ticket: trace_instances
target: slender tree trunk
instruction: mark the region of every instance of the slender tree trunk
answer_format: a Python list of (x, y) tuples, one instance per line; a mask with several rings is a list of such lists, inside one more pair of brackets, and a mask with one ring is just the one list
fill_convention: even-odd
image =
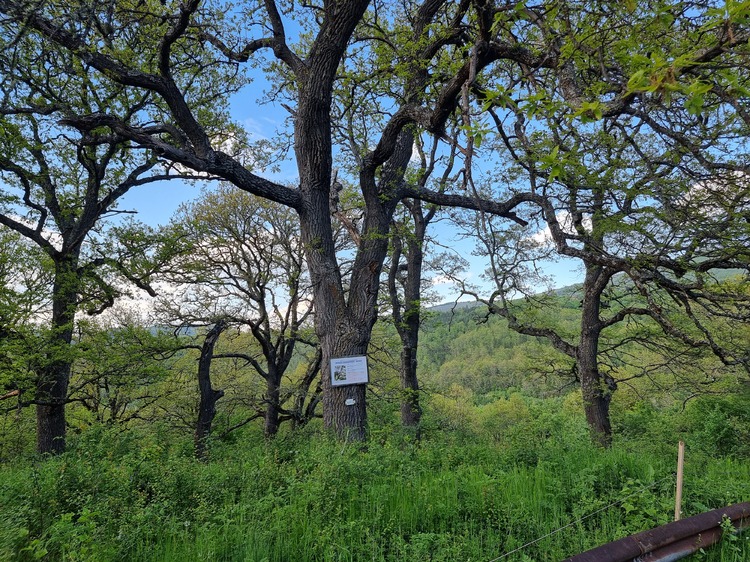
[(414, 236), (407, 241), (407, 271), (404, 286), (404, 311), (399, 331), (402, 342), (401, 365), (401, 385), (403, 396), (401, 407), (401, 418), (404, 426), (414, 428), (418, 427), (421, 420), (421, 408), (419, 402), (419, 385), (417, 375), (417, 356), (421, 318), (421, 289), (423, 262), (423, 245), (426, 233), (426, 227), (419, 202), (415, 202), (412, 211), (415, 227)]
[[(322, 385), (319, 377), (321, 368), (321, 352), (319, 347), (312, 362), (308, 365), (308, 369), (298, 387), (294, 402), (294, 406), (293, 429), (298, 429), (302, 427), (313, 418), (316, 407), (320, 400), (320, 395), (322, 391)], [(313, 383), (317, 378), (318, 382), (314, 390), (311, 392), (311, 388)]]
[(417, 347), (410, 344), (408, 347), (404, 345), (401, 355), (401, 387), (403, 395), (400, 408), (402, 424), (406, 427), (415, 428), (419, 427), (422, 412), (419, 399), (419, 386), (417, 376)]
[(394, 249), (389, 277), (389, 289), (394, 322), (402, 344), (399, 373), (402, 396), (400, 409), (402, 424), (406, 427), (417, 428), (421, 419), (421, 409), (419, 403), (419, 386), (417, 376), (417, 357), (419, 330), (421, 314), (421, 281), (422, 259), (421, 246), (418, 241), (408, 241), (406, 269), (406, 278), (403, 283), (403, 302), (399, 302), (399, 296), (396, 284), (401, 253), (401, 241), (396, 233), (393, 241)]
[(59, 454), (65, 450), (66, 442), (66, 428), (65, 407), (71, 371), (72, 359), (70, 355), (74, 320), (77, 303), (79, 282), (77, 273), (78, 251), (74, 250), (68, 255), (58, 256), (55, 260), (55, 270), (52, 295), (52, 314), (50, 336), (46, 349), (47, 361), (38, 373), (36, 387), (37, 451), (42, 454)]
[(195, 451), (197, 459), (206, 459), (206, 442), (211, 433), (212, 423), (216, 414), (216, 403), (224, 394), (224, 390), (216, 390), (212, 388), (210, 374), (215, 345), (221, 333), (226, 327), (225, 322), (219, 321), (209, 331), (206, 336), (201, 351), (198, 369), (198, 381), (200, 393), (200, 399), (198, 417), (194, 434)]

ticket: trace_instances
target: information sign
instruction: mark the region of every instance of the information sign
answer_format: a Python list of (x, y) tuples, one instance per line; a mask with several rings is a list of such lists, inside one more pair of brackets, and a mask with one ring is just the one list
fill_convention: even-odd
[(349, 357), (335, 358), (331, 359), (331, 367), (330, 369), (332, 386), (339, 386), (359, 384), (365, 384), (369, 382), (369, 374), (366, 356), (353, 356)]

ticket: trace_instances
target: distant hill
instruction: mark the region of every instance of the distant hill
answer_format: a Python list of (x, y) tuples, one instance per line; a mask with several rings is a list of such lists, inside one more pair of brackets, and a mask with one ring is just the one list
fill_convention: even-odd
[(474, 308), (481, 304), (474, 301), (462, 301), (460, 302), (449, 302), (433, 306), (427, 308), (428, 311), (441, 313), (445, 312), (449, 312), (453, 310), (462, 310)]
[[(461, 310), (474, 308), (480, 304), (473, 301), (463, 301), (461, 302), (450, 302), (444, 303), (430, 307), (427, 310), (434, 312), (448, 312), (452, 310)], [(720, 282), (734, 277), (743, 275), (745, 272), (740, 269), (729, 269), (725, 270), (712, 270), (708, 273), (713, 276), (715, 280)], [(581, 291), (582, 287), (582, 283), (578, 283), (552, 289), (552, 294), (561, 297), (570, 297)], [(615, 278), (621, 278), (623, 274), (617, 274)]]
[[(459, 302), (448, 302), (426, 308), (428, 311), (439, 313), (462, 310), (471, 309), (481, 305), (481, 304), (474, 301), (463, 301)], [(552, 292), (555, 296), (564, 297), (570, 297), (581, 290), (582, 284), (575, 284), (553, 289)]]

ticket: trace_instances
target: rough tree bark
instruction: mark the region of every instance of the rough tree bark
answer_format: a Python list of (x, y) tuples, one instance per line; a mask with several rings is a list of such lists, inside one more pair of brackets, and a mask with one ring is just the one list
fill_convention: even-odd
[(66, 428), (65, 407), (71, 371), (70, 348), (73, 335), (73, 327), (79, 289), (77, 270), (80, 246), (75, 246), (67, 253), (54, 256), (54, 277), (52, 295), (52, 313), (49, 338), (47, 344), (45, 364), (38, 370), (36, 388), (37, 448), (38, 453), (59, 454), (65, 450), (66, 442)]
[(576, 349), (576, 362), (577, 372), (580, 382), (585, 414), (589, 426), (593, 441), (606, 448), (611, 445), (612, 432), (609, 411), (612, 393), (616, 388), (612, 379), (607, 377), (607, 385), (599, 370), (599, 344), (602, 327), (600, 317), (602, 293), (608, 282), (609, 278), (599, 266), (587, 265), (583, 288), (583, 299), (581, 304), (580, 339)]
[[(415, 201), (409, 207), (413, 220), (414, 232), (407, 234), (406, 245), (406, 252), (403, 251), (403, 244), (399, 233), (394, 234), (392, 241), (391, 267), (388, 280), (393, 319), (402, 344), (400, 359), (400, 381), (402, 396), (400, 410), (402, 423), (405, 427), (418, 428), (420, 423), (422, 411), (420, 405), (419, 394), (420, 390), (417, 374), (417, 355), (421, 317), (421, 291), (423, 256), (423, 245), (425, 237), (426, 224), (420, 203)], [(398, 277), (402, 275), (403, 302), (399, 298), (399, 292), (397, 287)], [(405, 254), (404, 272), (401, 271), (401, 258)]]
[(215, 346), (221, 334), (227, 326), (225, 320), (220, 320), (207, 332), (201, 349), (197, 373), (200, 396), (199, 410), (194, 435), (194, 439), (196, 458), (205, 459), (207, 452), (207, 440), (211, 433), (212, 424), (216, 414), (216, 402), (224, 396), (224, 391), (213, 389), (211, 381), (211, 367)]
[(274, 437), (278, 432), (280, 421), (281, 410), (280, 405), (281, 397), (280, 393), (281, 389), (281, 375), (274, 367), (269, 365), (266, 380), (266, 394), (264, 398), (265, 407), (264, 418), (264, 435), (268, 438)]

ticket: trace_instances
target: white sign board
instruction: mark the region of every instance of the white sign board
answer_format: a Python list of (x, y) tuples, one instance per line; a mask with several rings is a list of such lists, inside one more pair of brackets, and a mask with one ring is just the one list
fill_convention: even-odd
[(338, 386), (360, 384), (365, 384), (369, 382), (369, 374), (366, 356), (351, 356), (353, 357), (332, 358), (330, 368), (332, 386)]

